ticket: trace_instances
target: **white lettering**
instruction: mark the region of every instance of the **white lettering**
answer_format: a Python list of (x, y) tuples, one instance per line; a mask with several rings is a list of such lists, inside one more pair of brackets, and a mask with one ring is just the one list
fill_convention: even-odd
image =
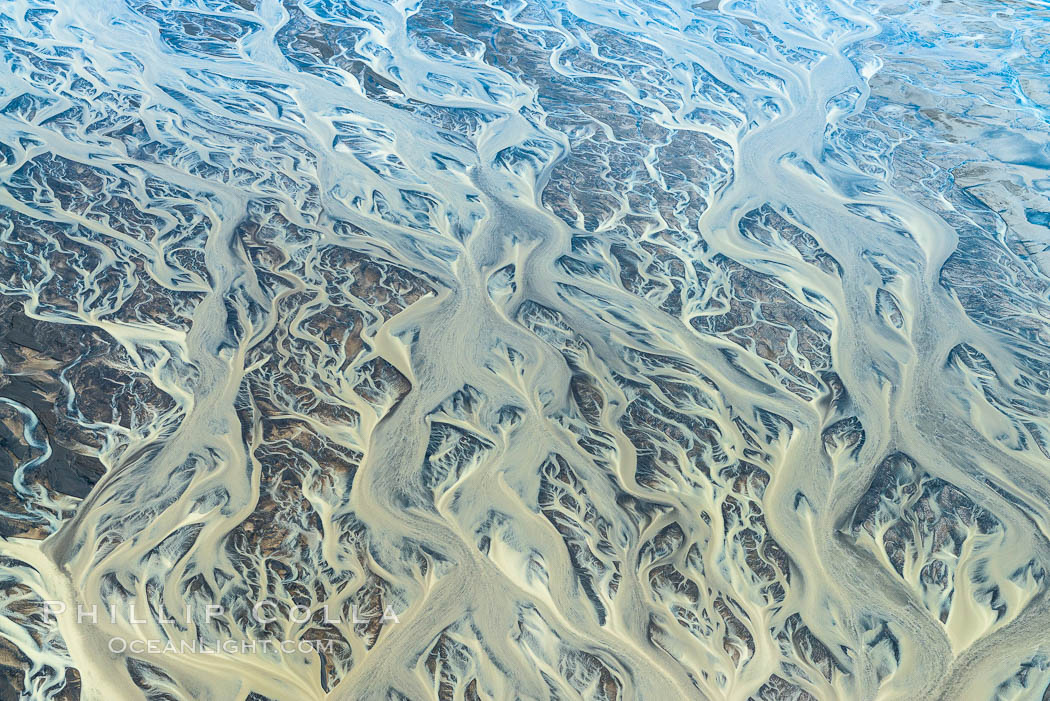
[(90, 617), (91, 623), (97, 625), (98, 621), (98, 614), (97, 605), (92, 605), (89, 613), (85, 611), (82, 605), (78, 603), (77, 608), (77, 624), (82, 623), (84, 619)]
[(139, 620), (135, 618), (135, 606), (132, 602), (129, 607), (129, 622), (133, 624), (144, 624), (148, 622), (144, 619)]
[(322, 607), (323, 609), (323, 624), (333, 624), (342, 623), (340, 618), (333, 619), (329, 618), (329, 607), (327, 604)]
[(51, 615), (56, 616), (65, 612), (66, 608), (67, 608), (65, 603), (61, 601), (49, 600), (44, 600), (45, 611), (45, 615)]

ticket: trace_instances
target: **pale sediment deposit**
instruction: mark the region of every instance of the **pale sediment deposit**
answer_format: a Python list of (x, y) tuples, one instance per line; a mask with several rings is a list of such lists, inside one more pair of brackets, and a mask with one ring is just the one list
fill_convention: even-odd
[(1046, 700), (1050, 683), (1050, 96), (1046, 87), (1050, 9), (1043, 1), (576, 0), (12, 0), (0, 6), (0, 700), (46, 701), (570, 700)]

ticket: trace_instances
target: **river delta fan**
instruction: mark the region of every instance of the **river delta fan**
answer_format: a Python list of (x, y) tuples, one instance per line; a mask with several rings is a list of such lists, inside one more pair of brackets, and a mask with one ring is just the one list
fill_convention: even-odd
[(855, 700), (1040, 700), (1050, 693), (1047, 587), (1050, 476), (1049, 140), (1043, 48), (1050, 8), (1035, 3), (586, 0), (416, 2), (280, 0), (28, 0), (0, 7), (0, 699), (167, 700)]

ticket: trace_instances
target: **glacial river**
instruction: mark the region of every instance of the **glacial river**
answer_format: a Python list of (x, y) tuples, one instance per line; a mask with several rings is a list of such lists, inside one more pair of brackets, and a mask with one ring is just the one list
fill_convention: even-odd
[(1050, 7), (1044, 1), (488, 0), (11, 0), (0, 5), (0, 662), (0, 698), (67, 701), (534, 700), (1042, 700), (1050, 682), (1050, 108)]

